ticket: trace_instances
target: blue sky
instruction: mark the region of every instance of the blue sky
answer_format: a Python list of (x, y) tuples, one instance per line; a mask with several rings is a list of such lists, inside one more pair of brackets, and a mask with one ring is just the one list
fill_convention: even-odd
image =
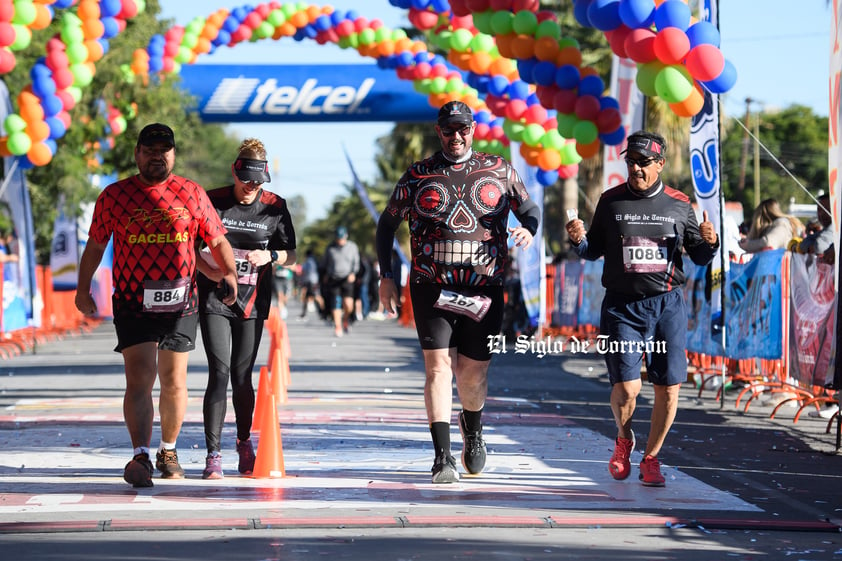
[[(809, 106), (819, 115), (828, 116), (829, 42), (831, 11), (825, 0), (762, 0), (726, 0), (719, 3), (721, 51), (737, 68), (737, 81), (733, 89), (722, 96), (723, 111), (729, 116), (743, 118), (748, 97), (757, 101), (751, 110), (781, 108), (796, 103)], [(392, 127), (390, 123), (256, 124), (235, 123), (227, 126), (237, 135), (258, 137), (264, 141), (273, 161), (273, 181), (269, 188), (283, 196), (304, 195), (308, 203), (308, 220), (323, 216), (334, 198), (345, 193), (343, 185), (351, 181), (343, 150), (347, 150), (361, 179), (372, 180), (376, 175), (374, 160), (376, 138), (388, 134)], [(278, 40), (218, 49), (213, 55), (201, 57), (197, 64), (229, 64), (372, 63), (352, 50), (343, 50), (333, 45), (319, 45), (314, 42), (299, 42), (287, 38)], [(330, 5), (339, 10), (353, 10), (370, 19), (379, 18), (390, 28), (409, 25), (404, 12), (390, 5), (387, 0), (336, 0), (324, 3), (310, 2), (316, 5)], [(185, 26), (196, 16), (207, 17), (219, 8), (233, 9), (246, 3), (217, 0), (162, 0), (163, 16)]]

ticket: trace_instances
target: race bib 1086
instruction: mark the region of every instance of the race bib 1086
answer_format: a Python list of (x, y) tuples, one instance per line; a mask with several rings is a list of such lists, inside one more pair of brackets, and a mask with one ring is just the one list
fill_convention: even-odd
[(668, 250), (666, 238), (650, 238), (639, 236), (623, 237), (623, 260), (625, 272), (638, 273), (653, 273), (666, 271), (668, 264)]

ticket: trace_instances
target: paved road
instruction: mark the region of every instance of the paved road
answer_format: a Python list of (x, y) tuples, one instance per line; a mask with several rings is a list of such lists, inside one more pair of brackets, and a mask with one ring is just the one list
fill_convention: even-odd
[[(611, 480), (605, 465), (613, 447), (614, 428), (607, 402), (608, 384), (600, 356), (565, 350), (542, 356), (537, 348), (518, 354), (512, 346), (494, 357), (485, 421), (490, 460), (484, 473), (447, 486), (430, 485), (431, 446), (423, 408), (421, 359), (412, 332), (390, 320), (359, 322), (348, 336), (336, 340), (329, 327), (312, 317), (305, 321), (289, 320), (291, 385), (279, 410), (285, 477), (249, 478), (237, 475), (232, 412), (225, 429), (224, 480), (201, 481), (204, 456), (201, 407), (207, 364), (201, 349), (191, 355), (189, 410), (178, 444), (187, 479), (179, 481), (156, 480), (153, 489), (132, 489), (122, 481), (122, 467), (131, 455), (121, 412), (122, 364), (109, 323), (88, 334), (41, 345), (36, 352), (0, 362), (0, 548), (4, 559), (86, 560), (140, 558), (237, 560), (342, 558), (354, 560), (453, 559), (842, 559), (842, 456), (835, 455), (835, 435), (825, 433), (826, 421), (805, 416), (793, 424), (794, 408), (769, 419), (771, 407), (753, 403), (746, 412), (734, 406), (736, 394), (729, 391), (722, 409), (710, 390), (699, 395), (690, 383), (683, 389), (678, 420), (661, 456), (668, 485), (662, 489), (645, 488), (633, 477), (623, 483)], [(635, 428), (639, 441), (645, 439), (651, 392), (645, 388)], [(268, 341), (264, 342), (259, 364), (266, 364)], [(455, 430), (453, 447), (458, 454), (461, 442)]]

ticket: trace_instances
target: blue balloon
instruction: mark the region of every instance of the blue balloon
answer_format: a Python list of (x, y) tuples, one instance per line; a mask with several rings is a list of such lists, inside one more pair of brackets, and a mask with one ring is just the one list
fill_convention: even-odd
[(432, 0), (430, 4), (436, 13), (446, 13), (452, 10), (451, 9), (450, 4), (448, 0)]
[(49, 75), (42, 75), (34, 79), (32, 83), (32, 91), (38, 98), (42, 100), (46, 97), (55, 93), (57, 87), (55, 83)]
[(411, 7), (412, 7), (418, 10), (425, 10), (430, 4), (431, 0), (410, 0)]
[(600, 141), (605, 145), (614, 146), (621, 144), (625, 139), (625, 129), (622, 125), (615, 130), (609, 133), (601, 134), (599, 136)]
[(701, 44), (711, 44), (719, 48), (721, 38), (719, 30), (711, 23), (707, 21), (700, 21), (688, 28), (686, 34), (690, 42), (691, 48)]
[(329, 15), (332, 26), (335, 26), (342, 22), (345, 18), (345, 13), (341, 10), (336, 10)]
[(75, 1), (76, 0), (56, 0), (53, 5), (54, 7), (63, 9), (64, 8), (68, 8), (72, 6)]
[(593, 0), (590, 4), (587, 11), (587, 16), (592, 26), (602, 31), (611, 31), (623, 24), (619, 14), (619, 0)]
[(579, 70), (576, 66), (569, 64), (565, 64), (558, 68), (556, 72), (555, 82), (561, 89), (572, 89), (578, 87), (580, 80), (580, 74)]
[(359, 18), (359, 12), (355, 10), (349, 10), (346, 14), (346, 19), (352, 21), (354, 21)]
[(624, 24), (631, 29), (644, 28), (649, 28), (652, 24), (654, 20), (655, 6), (652, 0), (620, 0), (619, 11), (619, 17)]
[(620, 109), (620, 105), (617, 99), (613, 97), (609, 96), (600, 96), (599, 99), (600, 106), (600, 110), (608, 108)]
[(44, 141), (44, 143), (50, 150), (52, 154), (55, 154), (57, 150), (57, 144), (53, 139), (49, 138)]
[(231, 34), (224, 29), (220, 29), (216, 37), (212, 41), (212, 45), (221, 46), (227, 45), (231, 40)]
[(46, 117), (53, 117), (63, 110), (63, 103), (60, 97), (53, 94), (50, 94), (41, 99), (41, 103)]
[(527, 106), (536, 105), (536, 104), (540, 105), (540, 101), (537, 95), (537, 93), (533, 92), (526, 99)]
[(149, 46), (147, 47), (147, 51), (150, 57), (162, 57), (164, 53), (165, 49), (164, 44), (160, 42), (157, 42), (150, 40)]
[(496, 97), (503, 97), (507, 92), (509, 85), (509, 80), (504, 76), (500, 75), (496, 75), (491, 77), (488, 86), (488, 93)]
[(518, 73), (522, 80), (533, 83), (533, 71), (538, 61), (534, 57), (527, 59), (522, 59), (518, 60), (516, 64)]
[(592, 23), (590, 22), (588, 14), (590, 5), (593, 0), (575, 0), (574, 7), (574, 17), (578, 23), (584, 27), (594, 27)]
[(692, 13), (688, 5), (681, 0), (665, 0), (655, 11), (654, 22), (657, 29), (661, 30), (667, 27), (676, 27), (684, 31), (688, 29)]
[(725, 59), (725, 64), (722, 72), (717, 78), (703, 83), (704, 86), (714, 94), (719, 94), (724, 93), (731, 89), (736, 82), (737, 76), (736, 68), (734, 66), (729, 60)]
[(103, 37), (107, 39), (116, 36), (119, 32), (119, 26), (116, 19), (112, 17), (103, 17), (101, 21), (103, 25)]
[(603, 80), (598, 75), (589, 75), (582, 78), (579, 83), (579, 89), (578, 91), (579, 95), (592, 95), (598, 98), (603, 95), (605, 88)]
[(397, 65), (400, 67), (408, 67), (414, 65), (414, 58), (412, 53), (408, 51), (403, 51), (397, 55)]
[(481, 94), (487, 94), (490, 80), (490, 77), (482, 75), (475, 75), (473, 87)]
[(96, 41), (99, 43), (102, 49), (104, 55), (108, 53), (110, 49), (110, 47), (109, 43), (106, 39), (102, 38), (98, 38)]
[(488, 111), (483, 109), (478, 111), (474, 115), (474, 120), (478, 123), (483, 123), (490, 124), (492, 120), (492, 114)]
[(522, 80), (515, 80), (508, 86), (507, 92), (511, 100), (518, 99), (525, 100), (529, 95), (529, 84)]
[(536, 171), (536, 178), (539, 183), (543, 186), (547, 187), (553, 185), (559, 179), (559, 174), (557, 170), (545, 170), (538, 168)]
[(23, 170), (33, 169), (35, 166), (29, 159), (26, 155), (18, 156), (18, 167)]
[(238, 22), (238, 23), (242, 23), (248, 15), (252, 10), (241, 6), (236, 8), (231, 11), (229, 17), (233, 16)]
[(556, 65), (550, 61), (540, 61), (534, 66), (532, 75), (533, 81), (537, 84), (545, 86), (549, 86), (555, 84)]
[(225, 19), (221, 29), (226, 31), (231, 34), (239, 28), (240, 22), (233, 14), (229, 14), (229, 16)]
[(149, 57), (148, 63), (149, 69), (151, 73), (155, 73), (160, 72), (163, 68), (163, 59), (160, 57)]
[(122, 10), (122, 4), (121, 0), (99, 0), (100, 13), (102, 17), (114, 17), (120, 14)]

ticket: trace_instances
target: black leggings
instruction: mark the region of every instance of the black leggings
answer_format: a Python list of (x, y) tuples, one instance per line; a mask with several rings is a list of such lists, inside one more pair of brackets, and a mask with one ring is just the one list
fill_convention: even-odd
[(238, 440), (245, 440), (250, 437), (255, 401), (255, 394), (252, 379), (252, 373), (263, 331), (264, 319), (231, 318), (215, 314), (200, 314), (200, 323), (204, 348), (207, 356), (209, 373), (203, 404), (204, 427), (207, 450), (212, 452), (221, 450), (221, 435), (226, 414), (228, 381), (230, 376), (232, 388), (232, 398), (235, 414)]

